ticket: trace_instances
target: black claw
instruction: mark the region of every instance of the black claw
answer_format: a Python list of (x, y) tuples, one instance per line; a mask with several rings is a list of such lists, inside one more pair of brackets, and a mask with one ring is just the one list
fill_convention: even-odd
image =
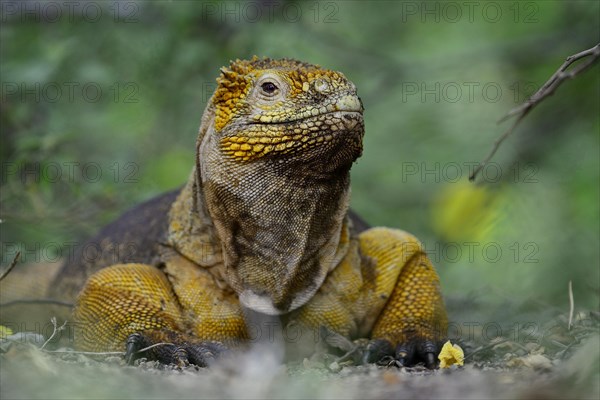
[(191, 344), (186, 347), (188, 354), (189, 362), (200, 367), (207, 367), (211, 365), (217, 358), (227, 351), (227, 349), (223, 344), (216, 342), (203, 342), (198, 344)]
[(394, 353), (392, 344), (389, 341), (381, 339), (375, 339), (368, 342), (362, 358), (363, 364), (374, 363), (384, 359), (393, 355)]
[(428, 369), (435, 369), (437, 366), (437, 362), (438, 346), (433, 342), (429, 340), (420, 341), (414, 340), (398, 345), (396, 352), (396, 358), (402, 366), (411, 367), (419, 362), (423, 362)]
[(180, 368), (181, 368), (185, 367), (189, 365), (188, 354), (186, 348), (180, 346), (176, 346), (172, 351), (171, 354), (171, 358), (170, 362)]
[(400, 365), (399, 366), (405, 367), (410, 366), (414, 364), (415, 348), (415, 344), (411, 342), (409, 343), (401, 344), (397, 346), (396, 351), (396, 359)]
[(430, 352), (425, 354), (425, 363), (427, 368), (430, 369), (435, 369), (437, 365), (436, 358), (435, 354)]
[(437, 366), (437, 362), (438, 346), (433, 342), (429, 340), (425, 340), (425, 341), (421, 343), (419, 351), (423, 360), (425, 364), (428, 369), (435, 369)]
[(134, 333), (127, 338), (126, 345), (125, 360), (128, 365), (133, 365), (136, 359), (140, 357), (138, 353), (139, 350), (144, 347), (144, 343), (145, 341), (142, 335), (138, 333)]
[(437, 353), (437, 348), (438, 346), (433, 342), (429, 340), (426, 340), (421, 343), (419, 347), (419, 351), (421, 354), (432, 353)]

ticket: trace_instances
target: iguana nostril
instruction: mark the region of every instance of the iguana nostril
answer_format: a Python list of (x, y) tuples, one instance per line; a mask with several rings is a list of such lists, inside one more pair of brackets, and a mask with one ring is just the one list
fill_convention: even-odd
[(362, 110), (362, 105), (360, 99), (355, 95), (345, 95), (337, 100), (335, 104), (338, 111), (342, 111), (361, 112)]

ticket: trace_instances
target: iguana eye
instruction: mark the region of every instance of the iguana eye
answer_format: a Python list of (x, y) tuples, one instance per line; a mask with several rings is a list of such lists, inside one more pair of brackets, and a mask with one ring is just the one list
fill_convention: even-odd
[(266, 82), (262, 83), (261, 87), (264, 93), (271, 95), (275, 93), (278, 89), (278, 88), (274, 83), (270, 82)]

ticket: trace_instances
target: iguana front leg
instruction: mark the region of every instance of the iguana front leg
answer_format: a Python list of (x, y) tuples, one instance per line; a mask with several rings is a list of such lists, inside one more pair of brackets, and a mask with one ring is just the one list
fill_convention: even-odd
[[(204, 367), (226, 349), (224, 345), (215, 341), (199, 339), (189, 332), (179, 301), (168, 279), (162, 271), (155, 267), (143, 264), (119, 264), (104, 269), (91, 276), (78, 297), (74, 313), (74, 319), (77, 325), (75, 340), (78, 349), (97, 352), (114, 351), (125, 351), (125, 357), (128, 363), (132, 363), (136, 358), (144, 357), (157, 360), (166, 364), (184, 365), (190, 363)], [(141, 349), (162, 343), (140, 354)]]
[[(311, 301), (290, 316), (290, 320), (295, 321), (316, 331), (325, 328), (326, 336), (361, 339), (370, 338), (367, 342), (359, 340), (353, 351), (355, 362), (374, 363), (391, 356), (402, 366), (410, 366), (422, 361), (430, 368), (435, 368), (438, 351), (447, 331), (447, 319), (441, 294), (438, 276), (418, 240), (413, 236), (401, 230), (377, 227), (362, 232), (356, 241), (352, 240), (346, 257), (329, 275), (320, 290)], [(330, 343), (326, 338), (326, 343), (345, 351), (349, 350)]]
[(439, 279), (432, 264), (416, 238), (402, 231), (384, 228), (373, 228), (360, 235), (361, 252), (374, 262), (377, 275), (375, 279), (375, 293), (381, 296), (388, 296), (387, 302), (376, 321), (371, 333), (372, 342), (364, 361), (375, 362), (374, 357), (380, 355), (383, 349), (389, 349), (400, 365), (407, 366), (423, 360), (428, 368), (434, 368), (441, 343), (446, 336), (447, 328), (447, 319), (440, 288)]

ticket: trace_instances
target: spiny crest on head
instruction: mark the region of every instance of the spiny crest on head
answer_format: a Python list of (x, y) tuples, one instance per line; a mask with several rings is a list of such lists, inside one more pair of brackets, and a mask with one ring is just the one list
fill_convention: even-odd
[(240, 100), (246, 97), (251, 81), (249, 74), (251, 70), (247, 64), (239, 60), (230, 63), (229, 68), (225, 67), (221, 68), (221, 73), (217, 80), (217, 88), (212, 99), (215, 106), (215, 129), (220, 130), (228, 123), (232, 115), (240, 106)]

